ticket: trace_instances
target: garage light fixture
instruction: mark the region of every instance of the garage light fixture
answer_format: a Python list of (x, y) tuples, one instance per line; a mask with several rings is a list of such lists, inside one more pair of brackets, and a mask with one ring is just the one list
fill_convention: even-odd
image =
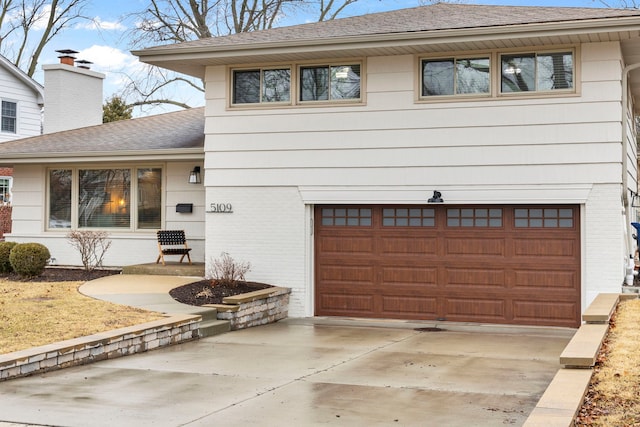
[(434, 190), (433, 195), (434, 196), (428, 199), (428, 203), (443, 203), (443, 200), (441, 196), (442, 196), (440, 192), (436, 190)]
[(631, 207), (640, 207), (640, 195), (632, 190), (630, 190), (631, 196)]
[(190, 173), (188, 182), (191, 184), (198, 184), (201, 182), (200, 173), (200, 166), (195, 166), (191, 172)]

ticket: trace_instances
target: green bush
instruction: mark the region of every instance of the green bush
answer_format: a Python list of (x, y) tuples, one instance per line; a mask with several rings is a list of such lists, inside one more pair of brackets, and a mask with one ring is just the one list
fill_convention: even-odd
[(7, 273), (12, 273), (13, 269), (9, 260), (10, 253), (14, 246), (18, 244), (17, 242), (4, 241), (0, 243), (0, 273), (6, 274)]
[(44, 271), (47, 262), (50, 257), (50, 253), (46, 246), (38, 243), (22, 243), (14, 246), (10, 253), (9, 258), (10, 263), (16, 273), (23, 277), (35, 277), (41, 275)]

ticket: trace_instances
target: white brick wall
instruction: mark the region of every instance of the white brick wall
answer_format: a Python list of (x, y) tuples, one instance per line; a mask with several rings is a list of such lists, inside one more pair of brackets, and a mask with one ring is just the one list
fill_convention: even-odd
[(312, 285), (305, 286), (305, 277), (307, 253), (311, 248), (306, 247), (305, 240), (306, 226), (305, 207), (296, 188), (290, 187), (274, 187), (270, 188), (248, 187), (207, 187), (206, 206), (215, 203), (230, 203), (233, 207), (233, 213), (206, 213), (206, 243), (205, 256), (208, 263), (225, 251), (238, 262), (251, 262), (251, 270), (247, 276), (247, 280), (261, 282), (292, 289), (289, 307), (289, 314), (292, 318), (312, 315), (312, 308), (305, 306)]
[(616, 293), (621, 292), (621, 287), (624, 277), (624, 263), (628, 255), (625, 248), (624, 225), (624, 216), (620, 201), (621, 186), (617, 184), (599, 184), (594, 185), (586, 203), (583, 221), (585, 232), (582, 247), (586, 249), (583, 255), (585, 275), (582, 279), (584, 294), (583, 308), (589, 305), (599, 292)]

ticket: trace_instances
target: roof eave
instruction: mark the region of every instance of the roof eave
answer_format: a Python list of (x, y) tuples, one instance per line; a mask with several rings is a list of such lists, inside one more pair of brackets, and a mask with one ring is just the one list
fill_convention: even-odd
[(204, 160), (204, 148), (193, 148), (191, 149), (171, 149), (147, 151), (142, 150), (120, 151), (103, 151), (81, 152), (67, 153), (69, 152), (61, 152), (15, 153), (4, 154), (0, 152), (1, 157), (0, 165), (29, 164), (76, 163), (87, 163), (106, 162), (115, 161), (124, 162), (189, 160)]
[(345, 49), (350, 49), (364, 45), (368, 47), (379, 46), (398, 46), (421, 43), (433, 44), (442, 43), (483, 41), (507, 36), (519, 38), (615, 32), (640, 31), (640, 16), (624, 17), (514, 25), (495, 27), (480, 27), (430, 31), (376, 34), (332, 38), (302, 39), (263, 43), (254, 43), (226, 46), (198, 46), (192, 47), (154, 48), (132, 51), (141, 61), (156, 65), (177, 60), (196, 62), (214, 58), (226, 60), (230, 63), (240, 57), (255, 56), (269, 54), (305, 52), (328, 52)]

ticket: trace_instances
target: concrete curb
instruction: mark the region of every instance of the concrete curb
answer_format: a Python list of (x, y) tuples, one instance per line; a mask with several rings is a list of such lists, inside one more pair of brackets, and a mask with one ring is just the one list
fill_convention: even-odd
[(557, 373), (532, 412), (524, 423), (523, 427), (569, 427), (574, 426), (575, 419), (587, 392), (599, 351), (608, 331), (610, 320), (613, 313), (620, 300), (638, 298), (638, 295), (624, 294), (599, 294), (585, 311), (582, 317), (584, 322), (567, 345), (560, 357), (560, 364), (564, 366)]
[(201, 315), (173, 315), (166, 318), (133, 326), (122, 328), (28, 349), (0, 355), (0, 381), (11, 379), (94, 362), (107, 359), (111, 359), (167, 346), (199, 338)]

